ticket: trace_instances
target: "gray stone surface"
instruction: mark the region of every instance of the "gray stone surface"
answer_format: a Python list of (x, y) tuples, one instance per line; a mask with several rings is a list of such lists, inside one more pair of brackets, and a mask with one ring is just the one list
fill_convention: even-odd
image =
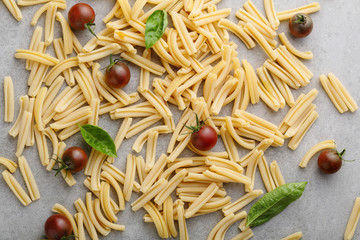
[[(290, 182), (305, 181), (309, 182), (302, 197), (279, 215), (263, 225), (253, 228), (255, 240), (270, 239), (279, 239), (297, 231), (302, 231), (305, 239), (342, 239), (348, 218), (354, 201), (360, 191), (359, 137), (360, 133), (359, 121), (360, 111), (340, 115), (330, 101), (319, 83), (319, 74), (331, 72), (339, 77), (358, 103), (360, 103), (360, 83), (359, 79), (360, 47), (359, 43), (360, 21), (360, 3), (355, 0), (321, 0), (321, 11), (312, 15), (315, 24), (312, 34), (304, 39), (290, 39), (293, 44), (301, 50), (312, 50), (315, 58), (304, 63), (315, 73), (309, 86), (292, 92), (296, 96), (316, 88), (320, 91), (315, 103), (320, 117), (311, 128), (296, 151), (289, 150), (286, 145), (280, 148), (271, 148), (265, 153), (268, 161), (277, 160), (286, 181)], [(82, 183), (84, 177), (81, 173), (74, 176), (79, 183), (73, 187), (68, 187), (60, 176), (54, 178), (54, 172), (48, 172), (41, 166), (35, 146), (24, 150), (24, 155), (28, 160), (40, 189), (41, 199), (23, 208), (0, 176), (0, 239), (8, 240), (15, 239), (39, 239), (44, 235), (43, 226), (55, 203), (60, 203), (74, 213), (73, 202), (78, 198), (85, 199), (86, 190)], [(0, 10), (0, 27), (1, 31), (0, 46), (1, 55), (0, 62), (0, 78), (9, 75), (14, 79), (16, 103), (16, 116), (19, 107), (18, 97), (27, 93), (26, 81), (29, 73), (24, 68), (24, 61), (16, 60), (13, 56), (17, 48), (28, 48), (33, 30), (29, 23), (38, 6), (21, 8), (25, 19), (17, 23), (2, 4)], [(357, 159), (357, 161), (345, 164), (339, 172), (333, 175), (325, 175), (318, 170), (315, 157), (305, 169), (299, 169), (298, 163), (308, 149), (317, 143), (327, 139), (335, 139), (339, 149), (347, 148), (346, 159)], [(143, 222), (144, 211), (132, 212), (128, 203), (125, 211), (118, 214), (119, 222), (126, 225), (126, 232), (112, 232), (104, 239), (159, 239), (153, 224)], [(221, 219), (222, 215), (218, 212), (210, 215), (194, 218), (187, 221), (190, 239), (205, 239), (213, 226)], [(12, 125), (1, 121), (0, 155), (15, 160), (16, 140), (6, 134)], [(256, 67), (260, 66), (266, 57), (259, 47), (248, 51), (241, 42), (234, 38), (239, 47), (238, 51), (240, 58), (245, 58)], [(261, 102), (257, 105), (249, 107), (249, 111), (265, 118), (277, 125), (288, 109), (274, 113)], [(111, 8), (115, 1), (84, 1), (91, 3), (97, 13), (98, 31), (104, 27), (100, 20)], [(107, 115), (100, 119), (100, 126), (106, 129), (114, 137), (122, 120), (111, 121)], [(115, 164), (124, 171), (126, 155), (132, 144), (133, 138), (123, 144), (118, 152), (119, 156)], [(289, 9), (312, 1), (306, 0), (292, 1), (291, 0), (276, 1), (277, 11)], [(243, 194), (243, 186), (229, 183), (225, 188), (234, 200)], [(236, 10), (241, 7), (244, 1), (232, 0), (223, 0), (218, 8), (232, 7), (232, 19)], [(131, 84), (124, 89), (130, 93), (135, 90), (139, 80), (139, 73), (136, 67), (131, 65), (132, 77)], [(77, 134), (67, 141), (68, 146), (77, 145), (83, 146), (89, 152), (89, 148)], [(157, 149), (157, 154), (164, 152), (169, 136), (162, 136)], [(239, 233), (237, 225), (233, 225), (226, 235), (226, 240)], [(92, 36), (88, 33), (77, 33), (83, 44)], [(264, 189), (260, 177), (257, 172), (255, 189)], [(284, 31), (288, 36), (287, 23), (283, 21), (277, 33)], [(24, 187), (19, 171), (14, 174)], [(254, 0), (255, 4), (262, 10), (262, 1)], [(3, 118), (4, 105), (0, 104), (0, 117)], [(360, 239), (360, 231), (356, 230), (354, 239)], [(58, 23), (56, 23), (56, 37), (60, 36)], [(78, 1), (69, 0), (67, 6), (71, 6)], [(44, 15), (38, 20), (41, 26), (44, 21)], [(216, 151), (224, 148), (219, 142)], [(0, 90), (0, 99), (3, 99), (3, 90)], [(137, 194), (133, 194), (132, 201), (137, 198)], [(239, 149), (243, 155), (246, 151)], [(177, 118), (180, 113), (174, 113)], [(0, 171), (5, 169), (0, 165)], [(66, 15), (68, 9), (62, 13)]]

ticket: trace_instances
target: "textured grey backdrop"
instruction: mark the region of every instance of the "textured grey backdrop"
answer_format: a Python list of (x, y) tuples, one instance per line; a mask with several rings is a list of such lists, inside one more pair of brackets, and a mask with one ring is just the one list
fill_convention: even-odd
[[(312, 34), (304, 39), (289, 39), (298, 49), (314, 51), (314, 59), (304, 63), (315, 73), (313, 79), (308, 86), (293, 92), (295, 96), (315, 88), (319, 89), (319, 94), (315, 102), (320, 116), (303, 140), (296, 152), (289, 150), (286, 145), (281, 148), (271, 148), (266, 153), (268, 161), (277, 160), (287, 182), (305, 181), (309, 182), (301, 199), (293, 203), (283, 212), (264, 225), (253, 228), (256, 240), (267, 239), (279, 239), (297, 231), (302, 231), (305, 239), (341, 239), (355, 198), (360, 195), (359, 122), (360, 111), (340, 115), (330, 101), (321, 87), (318, 78), (321, 73), (327, 73), (331, 71), (340, 78), (358, 103), (360, 103), (360, 83), (359, 79), (360, 47), (358, 40), (360, 29), (360, 3), (355, 0), (321, 0), (321, 11), (312, 15), (315, 24)], [(48, 172), (41, 166), (35, 147), (25, 149), (24, 154), (30, 163), (41, 193), (41, 199), (24, 208), (13, 195), (0, 176), (0, 239), (39, 239), (44, 234), (43, 226), (55, 203), (60, 203), (74, 213), (73, 201), (79, 198), (85, 199), (86, 190), (82, 183), (84, 176), (80, 173), (75, 176), (79, 183), (73, 187), (68, 187), (60, 176), (54, 177), (54, 172)], [(24, 70), (24, 61), (16, 60), (13, 56), (17, 48), (27, 48), (34, 28), (30, 26), (31, 18), (39, 6), (21, 8), (24, 18), (20, 23), (14, 20), (2, 3), (0, 7), (0, 27), (1, 31), (0, 46), (0, 78), (10, 74), (14, 79), (16, 103), (16, 114), (19, 107), (18, 98), (27, 92), (26, 82), (29, 73)], [(298, 164), (304, 154), (312, 145), (327, 139), (335, 139), (340, 149), (347, 148), (346, 159), (357, 159), (356, 163), (346, 163), (340, 171), (333, 175), (322, 174), (317, 168), (315, 158), (311, 161), (306, 169), (299, 169)], [(142, 222), (144, 211), (132, 212), (127, 204), (126, 211), (119, 213), (119, 222), (126, 225), (126, 232), (112, 232), (105, 239), (158, 239), (155, 227), (151, 224)], [(190, 239), (205, 239), (212, 228), (222, 216), (219, 212), (206, 216), (194, 218), (187, 221)], [(16, 140), (6, 134), (12, 125), (0, 120), (0, 156), (15, 159)], [(233, 38), (239, 46), (239, 57), (247, 59), (255, 67), (260, 66), (267, 57), (259, 47), (250, 51), (245, 48), (241, 42)], [(250, 111), (271, 121), (277, 125), (288, 109), (274, 113), (260, 102), (258, 105), (249, 107)], [(115, 0), (84, 1), (92, 4), (97, 14), (96, 22), (98, 26), (97, 31), (103, 28), (101, 20), (114, 4)], [(111, 121), (107, 115), (100, 119), (100, 125), (114, 137), (122, 120)], [(283, 0), (275, 2), (278, 12), (311, 2), (310, 0)], [(126, 154), (132, 145), (133, 139), (124, 142), (119, 151), (119, 157), (116, 161), (116, 165), (124, 170)], [(231, 17), (235, 19), (234, 12), (243, 5), (244, 0), (224, 0), (219, 4), (219, 8), (231, 7), (233, 9)], [(243, 194), (243, 187), (234, 183), (225, 186), (229, 195), (235, 199)], [(132, 75), (131, 84), (124, 89), (128, 92), (135, 90), (139, 80), (138, 69), (132, 65), (131, 69)], [(65, 142), (69, 145), (80, 145), (89, 150), (78, 134)], [(165, 150), (169, 136), (162, 136), (157, 150), (158, 155)], [(83, 44), (92, 36), (88, 33), (76, 33)], [(227, 240), (239, 232), (235, 224), (226, 235)], [(257, 175), (255, 189), (264, 189), (259, 175)], [(283, 22), (277, 33), (283, 31), (288, 35), (287, 23)], [(62, 12), (66, 16), (69, 7), (79, 1), (68, 0), (68, 9)], [(259, 9), (263, 10), (262, 0), (253, 0)], [(360, 230), (356, 230), (354, 239), (360, 239)], [(60, 24), (56, 23), (56, 36), (59, 36)], [(3, 118), (3, 104), (0, 104), (0, 117)], [(219, 143), (216, 150), (221, 150), (223, 146)], [(3, 99), (3, 90), (0, 90), (0, 99)], [(44, 15), (38, 23), (43, 25)], [(18, 170), (15, 174), (18, 180), (20, 175)], [(132, 201), (137, 197), (134, 193)], [(239, 149), (242, 154), (246, 152)]]

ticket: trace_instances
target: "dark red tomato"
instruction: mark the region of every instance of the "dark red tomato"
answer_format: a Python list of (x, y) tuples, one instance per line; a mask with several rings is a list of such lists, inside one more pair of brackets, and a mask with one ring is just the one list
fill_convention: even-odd
[(70, 235), (72, 231), (72, 227), (70, 221), (64, 216), (60, 214), (54, 214), (48, 218), (45, 224), (45, 233), (49, 240), (60, 240), (64, 237), (66, 237)]
[(301, 38), (308, 36), (312, 31), (313, 27), (313, 23), (312, 19), (308, 15), (301, 13), (296, 13), (289, 21), (289, 28), (291, 33), (294, 37)]
[(318, 158), (318, 166), (321, 171), (328, 174), (331, 174), (336, 172), (341, 168), (342, 164), (342, 159), (341, 154), (340, 154), (335, 150), (331, 149), (327, 149), (327, 150), (322, 151)]
[(125, 63), (117, 61), (113, 63), (111, 58), (111, 62), (106, 71), (105, 78), (106, 83), (111, 87), (116, 88), (121, 88), (125, 87), (128, 83), (130, 79), (131, 76), (130, 71), (128, 67)]
[(81, 171), (86, 165), (88, 160), (88, 158), (85, 152), (82, 148), (78, 147), (70, 147), (63, 153), (62, 158), (63, 163), (67, 165), (66, 169), (73, 173)]
[(204, 125), (197, 131), (192, 133), (191, 138), (191, 143), (199, 150), (206, 151), (211, 149), (216, 145), (217, 141), (217, 135), (216, 131), (210, 126)]
[(68, 14), (68, 20), (70, 25), (72, 29), (77, 30), (84, 30), (85, 28), (89, 29), (89, 26), (93, 25), (95, 18), (95, 13), (92, 7), (89, 5), (85, 3), (78, 3), (71, 7)]

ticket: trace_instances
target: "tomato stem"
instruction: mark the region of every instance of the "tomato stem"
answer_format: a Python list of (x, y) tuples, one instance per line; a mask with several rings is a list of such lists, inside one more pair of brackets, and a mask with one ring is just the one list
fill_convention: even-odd
[(302, 24), (306, 23), (306, 17), (302, 14), (300, 14), (296, 16), (297, 20), (296, 19), (295, 23), (299, 23)]
[(65, 240), (74, 239), (78, 238), (74, 235), (70, 235), (68, 236), (64, 236), (59, 240)]
[(56, 156), (56, 159), (53, 158), (54, 161), (60, 164), (59, 168), (54, 169), (52, 170), (56, 170), (55, 176), (57, 176), (59, 173), (60, 172), (63, 170), (67, 171), (66, 172), (66, 176), (67, 176), (67, 172), (70, 168), (63, 160), (63, 159), (58, 156)]
[(205, 124), (205, 121), (208, 119), (206, 119), (203, 121), (199, 121), (198, 115), (195, 112), (196, 120), (196, 126), (187, 126), (185, 125), (186, 128), (192, 131), (188, 133), (185, 134), (190, 134), (198, 132)]
[(112, 57), (112, 53), (110, 56), (110, 64), (106, 67), (106, 71), (109, 71), (113, 66), (119, 62), (121, 62), (121, 59), (117, 59), (113, 60)]
[(96, 27), (96, 24), (92, 22), (94, 21), (92, 19), (91, 21), (87, 23), (84, 25), (87, 30), (91, 32), (90, 33), (96, 37), (97, 38), (98, 38), (96, 34), (95, 35), (94, 31)]
[(346, 149), (343, 149), (340, 153), (337, 151), (336, 151), (338, 155), (343, 162), (353, 162), (356, 160), (352, 159), (354, 160), (347, 160), (343, 159), (343, 155), (345, 154)]

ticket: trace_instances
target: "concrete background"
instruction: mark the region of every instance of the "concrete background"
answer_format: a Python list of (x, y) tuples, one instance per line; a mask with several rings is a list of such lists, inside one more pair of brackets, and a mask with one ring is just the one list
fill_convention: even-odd
[[(321, 0), (321, 11), (311, 15), (314, 22), (313, 32), (306, 39), (289, 39), (299, 50), (312, 50), (315, 58), (304, 63), (314, 72), (314, 77), (308, 86), (293, 92), (295, 97), (314, 88), (320, 91), (315, 103), (320, 117), (311, 128), (296, 151), (289, 150), (286, 145), (280, 148), (271, 148), (265, 153), (268, 161), (277, 160), (286, 182), (309, 181), (302, 197), (279, 215), (263, 225), (253, 228), (255, 240), (270, 239), (280, 239), (294, 232), (302, 231), (305, 239), (342, 239), (350, 212), (355, 198), (360, 195), (360, 179), (359, 138), (360, 134), (359, 121), (360, 112), (339, 114), (323, 90), (319, 81), (319, 74), (331, 72), (339, 77), (357, 102), (360, 103), (360, 83), (359, 79), (360, 47), (358, 43), (360, 28), (360, 3), (355, 0)], [(55, 177), (53, 172), (46, 171), (39, 161), (36, 147), (28, 147), (23, 154), (28, 160), (39, 187), (42, 198), (23, 208), (0, 176), (0, 239), (40, 239), (44, 234), (43, 226), (55, 203), (60, 203), (74, 213), (73, 202), (78, 198), (85, 199), (86, 188), (81, 184), (85, 176), (79, 172), (75, 177), (79, 183), (73, 187), (68, 187), (60, 176)], [(40, 6), (21, 8), (24, 18), (21, 22), (17, 22), (2, 4), (0, 5), (0, 27), (1, 31), (0, 46), (0, 80), (8, 75), (12, 76), (15, 88), (16, 107), (16, 117), (19, 107), (17, 98), (27, 93), (26, 83), (29, 72), (24, 69), (24, 61), (16, 60), (13, 56), (17, 48), (28, 48), (34, 27), (30, 26), (31, 17)], [(318, 170), (315, 157), (305, 169), (299, 169), (298, 164), (307, 150), (317, 143), (328, 139), (335, 139), (339, 150), (347, 149), (346, 159), (356, 159), (355, 162), (345, 164), (338, 173), (331, 175), (324, 175)], [(112, 231), (105, 239), (159, 239), (153, 224), (143, 222), (144, 211), (132, 212), (127, 204), (126, 211), (119, 213), (119, 224), (126, 224), (126, 231), (120, 232)], [(222, 217), (221, 212), (187, 220), (190, 239), (205, 239), (212, 228)], [(16, 140), (7, 134), (12, 124), (0, 122), (0, 156), (15, 160)], [(259, 47), (248, 51), (239, 40), (231, 36), (239, 46), (238, 50), (240, 59), (245, 58), (255, 67), (259, 67), (267, 57)], [(288, 108), (281, 110), (277, 113), (273, 112), (261, 102), (255, 106), (250, 106), (248, 110), (278, 125)], [(102, 1), (84, 1), (92, 4), (96, 12), (97, 31), (103, 29), (102, 19), (114, 4), (114, 0)], [(122, 120), (111, 121), (107, 115), (100, 118), (99, 125), (107, 130), (114, 137)], [(126, 155), (135, 138), (124, 142), (119, 151), (119, 156), (115, 164), (124, 171)], [(292, 0), (275, 1), (278, 12), (312, 2), (308, 0), (293, 1)], [(235, 13), (245, 1), (233, 0), (223, 0), (217, 8), (232, 7), (231, 18), (235, 19)], [(130, 84), (124, 90), (129, 93), (135, 91), (139, 80), (139, 70), (131, 64), (132, 79)], [(243, 195), (243, 186), (229, 183), (225, 188), (234, 200)], [(70, 146), (83, 146), (89, 154), (90, 150), (78, 134), (65, 142)], [(158, 142), (157, 155), (165, 151), (170, 136), (163, 135)], [(239, 233), (236, 224), (230, 228), (226, 235), (227, 240)], [(76, 33), (83, 44), (92, 37), (88, 32)], [(257, 173), (255, 189), (264, 189), (258, 172)], [(283, 22), (277, 33), (284, 31), (289, 36), (287, 22)], [(62, 13), (66, 16), (69, 8), (78, 1), (68, 0), (68, 8)], [(258, 8), (263, 10), (263, 1), (253, 0)], [(60, 25), (56, 22), (56, 37), (60, 36)], [(24, 187), (19, 171), (14, 175)], [(0, 117), (3, 118), (4, 105), (0, 103)], [(356, 230), (354, 239), (360, 239), (360, 231)], [(181, 114), (172, 107), (176, 119)], [(223, 150), (223, 145), (219, 143), (215, 150)], [(37, 23), (43, 26), (44, 16)], [(3, 90), (0, 90), (0, 99), (3, 99)], [(247, 153), (242, 149), (238, 149), (241, 154)], [(133, 194), (132, 201), (137, 198), (137, 194)], [(227, 114), (227, 109), (220, 114)], [(103, 68), (107, 60), (102, 62)], [(0, 165), (0, 171), (5, 169)]]

